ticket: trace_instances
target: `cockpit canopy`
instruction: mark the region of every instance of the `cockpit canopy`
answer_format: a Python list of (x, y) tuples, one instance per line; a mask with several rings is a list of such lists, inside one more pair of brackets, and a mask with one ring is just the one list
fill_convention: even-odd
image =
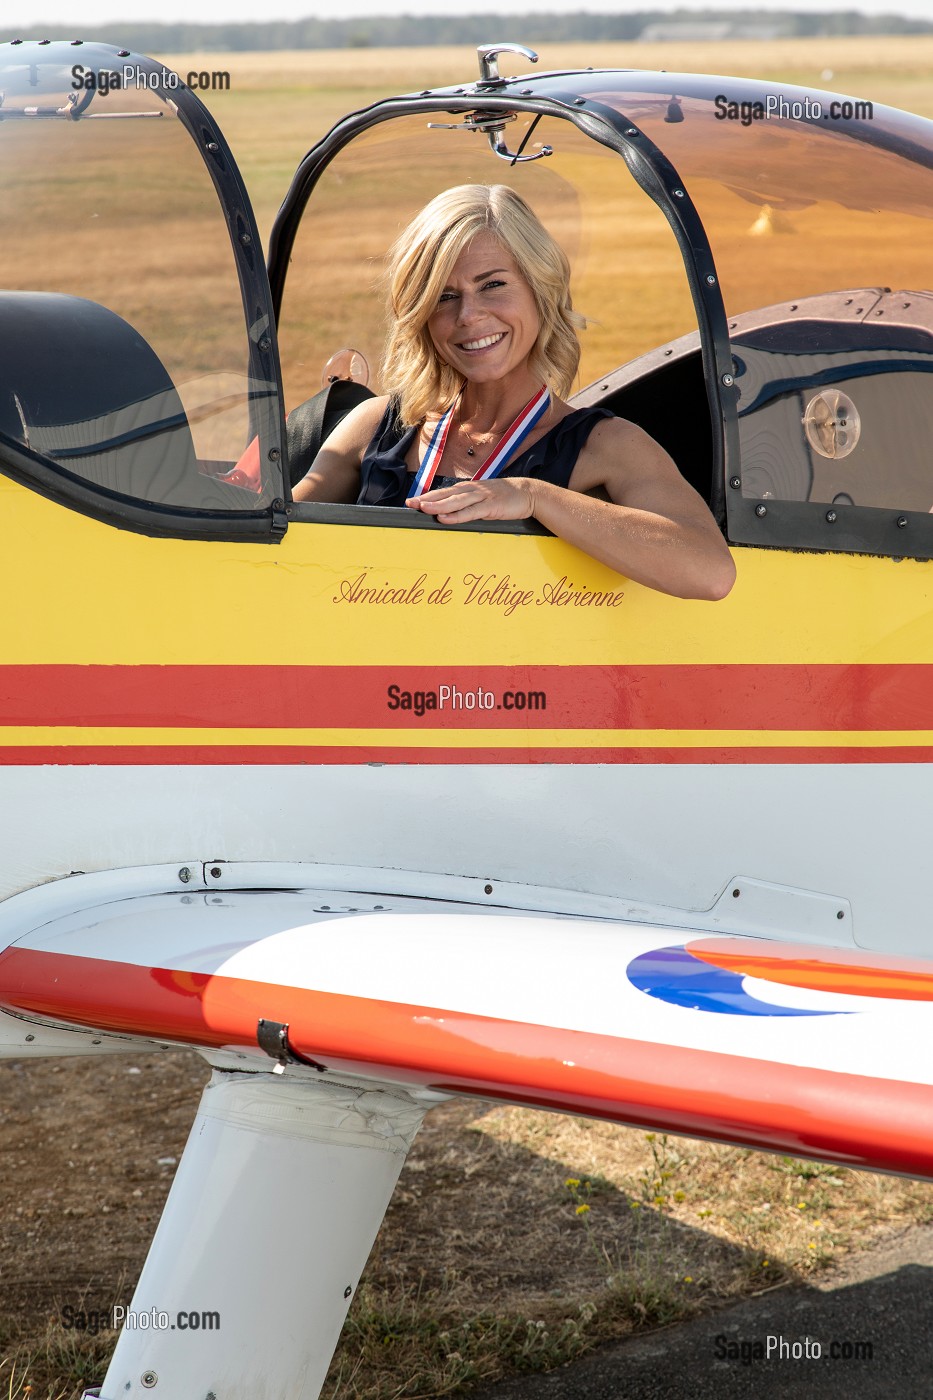
[(377, 372), (383, 335), (383, 258), (389, 245), (422, 204), (450, 184), (506, 182), (525, 195), (571, 256), (574, 304), (585, 317), (580, 402), (606, 402), (659, 436), (739, 541), (899, 552), (910, 520), (912, 548), (933, 555), (927, 520), (933, 501), (926, 447), (933, 429), (930, 382), (933, 323), (928, 226), (933, 207), (933, 123), (830, 93), (712, 76), (589, 70), (501, 78), (487, 59), (478, 81), (386, 100), (343, 119), (303, 160), (273, 230), (267, 282), (250, 205), (224, 139), (197, 98), (162, 65), (99, 44), (0, 45), (0, 181), (8, 214), (0, 246), (0, 432), (24, 474), (45, 464), (98, 490), (185, 512), (268, 520), (287, 495), (282, 414), (320, 389), (322, 367), (339, 346), (356, 346)]

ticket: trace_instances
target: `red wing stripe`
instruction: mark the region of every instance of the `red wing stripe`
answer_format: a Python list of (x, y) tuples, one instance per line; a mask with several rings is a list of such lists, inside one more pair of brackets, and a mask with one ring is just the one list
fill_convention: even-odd
[(253, 1045), (259, 1016), (288, 1023), (294, 1049), (335, 1068), (608, 1118), (870, 1168), (933, 1178), (933, 1090), (927, 1086), (827, 1071), (423, 1007), (292, 988), (224, 976), (161, 969), (13, 948), (0, 957), (0, 1002), (9, 1007), (83, 1025), (206, 1046)]
[[(791, 730), (933, 730), (933, 664), (803, 665), (713, 665), (599, 666), (141, 666), (0, 665), (0, 726), (81, 725), (137, 727), (395, 728), (545, 728)], [(440, 684), (454, 686), (464, 695), (480, 690), (494, 697), (494, 709), (446, 706), (418, 717), (412, 708), (390, 708), (389, 686), (413, 696), (436, 692)], [(508, 708), (505, 692), (544, 692), (546, 707)]]

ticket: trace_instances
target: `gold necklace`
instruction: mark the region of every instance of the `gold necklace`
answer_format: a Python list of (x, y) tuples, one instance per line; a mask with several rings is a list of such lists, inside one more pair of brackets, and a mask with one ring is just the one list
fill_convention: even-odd
[[(475, 453), (474, 437), (466, 428), (462, 418), (462, 399), (461, 397), (460, 410), (460, 414), (458, 414), (458, 423), (459, 429), (463, 432), (466, 437), (468, 442), (467, 455), (473, 457)], [(488, 442), (496, 436), (495, 429), (478, 435), (477, 433), (475, 441), (478, 443), (483, 442)]]

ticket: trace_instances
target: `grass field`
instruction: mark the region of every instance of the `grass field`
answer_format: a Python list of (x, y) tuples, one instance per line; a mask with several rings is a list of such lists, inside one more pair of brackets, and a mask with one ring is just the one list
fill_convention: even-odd
[[(884, 1233), (933, 1216), (933, 1186), (590, 1122), (459, 1101), (433, 1111), (409, 1159), (332, 1368), (329, 1400), (414, 1400), (458, 1394), (510, 1372), (549, 1370), (601, 1342), (806, 1277)], [(7, 1109), (0, 1135), (1, 1274), (7, 1289), (0, 1329), (0, 1397), (72, 1400), (101, 1380), (114, 1337), (65, 1334), (57, 1318), (61, 1302), (93, 1284), (126, 1302), (162, 1204), (205, 1076), (195, 1056), (147, 1057), (131, 1078), (118, 1062), (0, 1065)], [(427, 50), (165, 56), (177, 70), (229, 68), (232, 91), (208, 97), (246, 178), (264, 238), (299, 159), (339, 116), (389, 94), (473, 79), (477, 67), (471, 51)], [(592, 363), (649, 348), (690, 327), (691, 310), (676, 249), (657, 210), (616, 173), (617, 159), (574, 138), (566, 141), (541, 183), (543, 211), (570, 248), (579, 277), (577, 303), (591, 318)], [(831, 89), (933, 116), (933, 38), (647, 46), (542, 46), (541, 67), (606, 66), (731, 73)], [(326, 184), (306, 240), (295, 252), (308, 270), (282, 344), (291, 402), (316, 388), (324, 352), (348, 341), (379, 355), (378, 264), (392, 217), (375, 229), (360, 222), (363, 177), (382, 180), (381, 198), (392, 208), (395, 175), (381, 167), (386, 148), (375, 139), (360, 169), (361, 190)], [(211, 282), (219, 252), (181, 200), (191, 169), (161, 166), (161, 184), (154, 188), (139, 178), (117, 203), (114, 227), (127, 232), (124, 296), (158, 330), (167, 298), (180, 308), (170, 327), (182, 347), (196, 343), (206, 318), (227, 306), (221, 283)], [(88, 280), (115, 276), (107, 257), (87, 263), (93, 240), (76, 225), (41, 233), (49, 211), (43, 207), (22, 246), (39, 272), (52, 262), (89, 296)], [(475, 167), (493, 180), (501, 170), (484, 151), (447, 146), (413, 176), (399, 207), (420, 187)], [(873, 275), (885, 241), (877, 231), (838, 254), (852, 275)], [(927, 234), (904, 252), (904, 266), (929, 286)], [(20, 172), (21, 185), (42, 188), (47, 172), (37, 166)], [(187, 249), (190, 263), (182, 270), (166, 249)], [(86, 188), (75, 195), (76, 207), (95, 213)], [(615, 240), (622, 227), (627, 263), (619, 266)], [(36, 1131), (44, 1137), (39, 1171)]]

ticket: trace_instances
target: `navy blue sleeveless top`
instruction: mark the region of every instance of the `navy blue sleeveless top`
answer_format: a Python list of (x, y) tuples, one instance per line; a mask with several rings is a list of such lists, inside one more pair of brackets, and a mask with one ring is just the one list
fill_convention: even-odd
[[(365, 452), (361, 466), (361, 486), (357, 504), (404, 506), (413, 478), (404, 459), (419, 429), (417, 425), (406, 429), (399, 423), (397, 401), (391, 400), (376, 432)], [(513, 459), (499, 475), (535, 477), (563, 487), (567, 486), (579, 453), (597, 422), (614, 416), (608, 409), (593, 406), (573, 410), (529, 448)], [(462, 478), (435, 475), (432, 488), (453, 485)]]

